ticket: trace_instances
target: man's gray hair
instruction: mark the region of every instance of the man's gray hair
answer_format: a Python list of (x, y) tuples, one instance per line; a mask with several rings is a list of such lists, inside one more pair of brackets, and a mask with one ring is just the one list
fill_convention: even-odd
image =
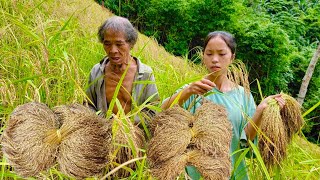
[(99, 28), (98, 34), (99, 40), (102, 44), (104, 40), (104, 36), (107, 30), (111, 29), (111, 30), (120, 32), (124, 33), (126, 37), (126, 41), (133, 47), (135, 44), (137, 40), (138, 36), (138, 34), (136, 30), (133, 26), (128, 19), (121, 17), (117, 16), (113, 16), (105, 21)]

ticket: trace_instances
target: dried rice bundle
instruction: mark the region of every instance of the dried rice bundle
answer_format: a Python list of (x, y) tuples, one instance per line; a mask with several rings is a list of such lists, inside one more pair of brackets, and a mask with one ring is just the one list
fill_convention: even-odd
[(151, 165), (153, 164), (157, 164), (167, 160), (177, 155), (178, 154), (182, 154), (186, 149), (189, 144), (192, 137), (192, 132), (191, 132), (189, 127), (187, 126), (184, 127), (178, 126), (179, 122), (179, 120), (175, 120), (175, 121), (177, 125), (175, 127), (173, 122), (169, 125), (173, 125), (162, 129), (159, 133), (150, 140), (147, 151), (149, 160)]
[(149, 160), (151, 165), (160, 163), (167, 160), (172, 157), (177, 155), (183, 153), (189, 144), (192, 137), (192, 133), (189, 127), (189, 123), (193, 117), (190, 113), (177, 105), (162, 112), (156, 115), (153, 120), (151, 124), (150, 124), (153, 130), (153, 138), (149, 142), (147, 151)]
[(208, 155), (229, 156), (229, 149), (231, 141), (232, 135), (232, 126), (230, 122), (227, 118), (227, 112), (223, 106), (214, 104), (208, 101), (204, 101), (202, 106), (198, 108), (195, 114), (195, 119), (193, 123), (193, 127), (192, 129), (195, 134), (192, 142), (195, 146), (199, 150)]
[[(143, 149), (145, 144), (144, 132), (138, 127), (133, 124), (130, 119), (124, 118), (119, 119), (116, 115), (113, 119), (112, 127), (113, 141), (113, 146), (110, 150), (109, 155), (111, 156), (112, 162), (115, 162), (117, 164), (121, 164), (126, 162), (136, 157), (141, 157), (142, 153), (141, 149)], [(121, 169), (112, 175), (112, 177), (122, 178), (130, 176), (130, 172), (124, 169)], [(136, 164), (131, 162), (127, 167), (134, 169), (136, 168)], [(114, 168), (111, 163), (111, 168)]]
[(59, 153), (57, 160), (60, 169), (63, 173), (76, 178), (82, 178), (102, 175), (104, 169), (108, 161), (107, 157), (111, 142), (111, 126), (105, 119), (101, 118), (89, 109), (79, 104), (75, 104), (68, 106), (60, 106), (55, 108), (54, 111), (57, 114), (63, 119), (63, 123), (60, 129), (61, 136), (60, 141)]
[(3, 142), (3, 151), (9, 161), (9, 164), (13, 166), (16, 172), (23, 177), (36, 176), (42, 171), (49, 168), (58, 162), (60, 170), (67, 175), (77, 178), (83, 178), (91, 176), (97, 176), (101, 174), (107, 162), (107, 155), (110, 148), (111, 140), (111, 126), (103, 119), (99, 117), (93, 112), (82, 105), (76, 104), (65, 106), (56, 107), (55, 112), (57, 115), (45, 105), (40, 103), (28, 103), (16, 108), (9, 119), (7, 128), (5, 129)]
[(303, 118), (301, 114), (301, 107), (299, 103), (292, 97), (286, 94), (282, 93), (281, 95), (284, 100), (286, 101), (285, 105), (280, 111), (281, 116), (287, 132), (287, 140), (291, 141), (292, 138), (295, 133), (299, 131), (303, 124), (304, 123)]
[(182, 153), (175, 156), (166, 161), (161, 163), (155, 164), (151, 168), (151, 174), (155, 177), (160, 180), (174, 180), (178, 176), (185, 171), (185, 167), (187, 164), (188, 159), (188, 155), (186, 153)]
[(228, 154), (225, 156), (213, 157), (215, 156), (209, 156), (198, 150), (193, 150), (188, 153), (189, 159), (190, 164), (194, 165), (201, 174), (205, 180), (221, 180), (225, 179), (228, 180), (230, 176), (231, 172), (231, 161)]
[[(152, 175), (157, 178), (162, 179), (174, 179), (184, 171), (184, 167), (188, 164), (195, 165), (200, 168), (203, 176), (209, 179), (213, 179), (217, 177), (230, 177), (230, 162), (229, 151), (232, 134), (232, 130), (231, 125), (227, 118), (226, 112), (222, 106), (216, 105), (208, 101), (205, 101), (202, 106), (198, 108), (194, 116), (179, 106), (175, 106), (164, 111), (158, 114), (154, 119), (152, 127), (154, 127), (154, 136), (150, 141), (147, 151), (148, 161), (150, 165)], [(222, 166), (218, 164), (217, 169), (212, 169), (210, 166), (206, 168), (206, 162), (210, 163), (211, 162), (217, 164), (222, 163)], [(212, 177), (214, 174), (218, 174), (216, 176)], [(204, 157), (198, 157), (202, 155)], [(206, 159), (210, 157), (212, 159)]]
[(287, 137), (285, 128), (282, 121), (280, 113), (280, 107), (275, 99), (270, 99), (267, 106), (264, 110), (262, 116), (261, 130), (264, 134), (259, 138), (259, 149), (263, 159), (266, 165), (269, 169), (273, 166), (279, 164), (283, 160), (286, 155), (287, 142)]
[(32, 102), (17, 107), (12, 113), (8, 122), (7, 127), (4, 131), (2, 143), (2, 150), (10, 165), (13, 166), (16, 173), (24, 177), (35, 176), (54, 165), (57, 154), (58, 144), (52, 144), (44, 142), (44, 140), (47, 136), (48, 130), (55, 130), (60, 126), (54, 114), (45, 104)]
[[(164, 127), (166, 127), (164, 128), (172, 126), (170, 124), (171, 122), (175, 123), (173, 125), (181, 126), (184, 127), (189, 125), (191, 119), (193, 119), (193, 115), (189, 112), (182, 108), (178, 105), (174, 105), (173, 107), (166, 110), (156, 115), (152, 120), (150, 124), (150, 131), (153, 136), (156, 132), (155, 131)], [(179, 120), (179, 121), (178, 125), (175, 120)]]

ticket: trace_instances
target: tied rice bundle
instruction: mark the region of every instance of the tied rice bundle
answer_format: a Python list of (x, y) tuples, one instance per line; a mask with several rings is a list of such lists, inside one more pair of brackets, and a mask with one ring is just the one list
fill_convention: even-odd
[(156, 177), (160, 180), (170, 180), (174, 179), (182, 173), (183, 173), (186, 165), (187, 165), (188, 161), (188, 154), (186, 153), (180, 153), (182, 154), (178, 154), (169, 159), (168, 160), (158, 164), (154, 164), (151, 169), (151, 174), (155, 177)]
[(212, 103), (208, 101), (204, 101), (202, 106), (198, 108), (195, 114), (195, 118), (192, 129), (195, 133), (194, 137), (191, 142), (196, 146), (197, 149), (208, 155), (228, 156), (230, 151), (226, 151), (230, 146), (232, 135), (232, 126), (227, 117), (227, 113), (224, 107)]
[(148, 150), (148, 158), (151, 159), (150, 164), (157, 164), (161, 162), (169, 159), (178, 154), (182, 154), (190, 143), (191, 137), (192, 139), (192, 134), (189, 127), (189, 121), (192, 117), (190, 113), (184, 110), (178, 106), (173, 107), (160, 113), (156, 116), (152, 122), (151, 127), (154, 127), (154, 137), (149, 141)]
[[(230, 175), (231, 164), (230, 162), (229, 151), (232, 134), (231, 125), (227, 118), (226, 111), (222, 106), (216, 105), (208, 101), (204, 101), (202, 106), (198, 108), (194, 116), (179, 106), (175, 106), (160, 113), (155, 117), (152, 125), (154, 132), (154, 136), (150, 141), (147, 151), (148, 161), (150, 165), (152, 175), (160, 180), (165, 179), (174, 179), (183, 172), (186, 165), (195, 165), (206, 179), (219, 179), (219, 177), (224, 177), (228, 178)], [(208, 166), (211, 163), (217, 167)]]
[(270, 99), (267, 106), (264, 110), (262, 116), (261, 130), (264, 134), (259, 138), (259, 150), (266, 165), (270, 170), (274, 165), (279, 165), (286, 156), (287, 145), (291, 142), (293, 135), (300, 129), (303, 124), (303, 119), (301, 115), (301, 111), (299, 103), (293, 98), (286, 94), (282, 94), (282, 98), (286, 101), (284, 106), (282, 110), (275, 99)]
[(202, 175), (204, 179), (209, 180), (228, 180), (230, 176), (231, 172), (231, 162), (228, 154), (223, 156), (209, 156), (198, 150), (193, 150), (189, 152), (189, 160), (190, 164), (194, 165), (197, 169)]
[(15, 108), (11, 115), (6, 128), (3, 133), (2, 146), (2, 151), (8, 162), (14, 169), (16, 173), (24, 177), (35, 176), (54, 165), (56, 156), (57, 156), (58, 144), (48, 144), (43, 141), (47, 136), (48, 131), (58, 129), (59, 125), (54, 113), (45, 104), (37, 103), (30, 103), (21, 105)]
[(195, 166), (202, 175), (204, 179), (213, 180), (229, 179), (231, 172), (231, 162), (229, 156), (221, 156), (223, 157), (215, 156), (209, 156), (205, 154), (201, 151), (196, 149), (191, 150), (187, 149), (186, 151), (171, 158), (167, 160), (152, 167), (151, 170), (152, 175), (160, 180), (167, 180), (176, 179), (176, 177), (183, 173), (185, 168), (188, 164)]
[(60, 170), (66, 175), (82, 179), (86, 177), (97, 176), (101, 176), (105, 167), (108, 162), (107, 155), (108, 155), (108, 151), (111, 147), (111, 124), (106, 121), (105, 119), (101, 118), (89, 109), (79, 104), (73, 104), (69, 106), (61, 106), (54, 108), (54, 113), (58, 114), (63, 123), (60, 129), (61, 135), (59, 154), (57, 160)]
[(9, 119), (8, 125), (4, 132), (3, 143), (3, 153), (18, 174), (24, 177), (37, 176), (40, 172), (49, 168), (58, 162), (60, 170), (67, 175), (77, 178), (77, 179), (92, 176), (98, 176), (102, 173), (107, 161), (107, 154), (111, 140), (111, 134), (110, 125), (103, 119), (95, 115), (95, 113), (83, 106), (78, 104), (67, 106), (55, 107), (55, 114), (45, 105), (41, 103), (27, 103), (16, 108)]
[(178, 105), (174, 105), (173, 107), (166, 110), (158, 114), (153, 118), (151, 123), (150, 124), (150, 131), (153, 136), (156, 132), (156, 130), (160, 131), (161, 132), (159, 129), (170, 127), (171, 125), (170, 123), (174, 123), (173, 125), (177, 126), (182, 127), (188, 126), (189, 122), (193, 117), (193, 115), (189, 112), (182, 108)]

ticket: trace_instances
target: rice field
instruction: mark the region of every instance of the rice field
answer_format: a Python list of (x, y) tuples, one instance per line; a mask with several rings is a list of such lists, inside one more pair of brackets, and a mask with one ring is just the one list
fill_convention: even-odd
[[(87, 78), (92, 67), (104, 57), (104, 51), (96, 35), (98, 27), (107, 17), (112, 15), (108, 10), (101, 7), (93, 1), (71, 0), (67, 1), (57, 0), (14, 0), (10, 1), (0, 0), (0, 87), (0, 109), (1, 135), (6, 127), (9, 116), (17, 106), (30, 102), (41, 102), (51, 108), (63, 105), (83, 102), (85, 98), (85, 91), (88, 85)], [(139, 39), (131, 53), (153, 68), (161, 99), (167, 97), (184, 84), (191, 82), (205, 74), (203, 68), (192, 64), (185, 58), (176, 57), (168, 53), (153, 39), (139, 33)], [(287, 157), (278, 168), (268, 171), (260, 156), (254, 159), (247, 159), (249, 175), (252, 179), (318, 179), (320, 175), (320, 148), (316, 145), (310, 143), (302, 136), (295, 136), (287, 148)], [(129, 142), (118, 142), (118, 144), (127, 143), (126, 147), (132, 151), (132, 159), (128, 160), (122, 164), (113, 161), (106, 168), (103, 179), (111, 179), (113, 173), (111, 169), (121, 169), (130, 175), (127, 179), (152, 179), (146, 159), (146, 149), (136, 146), (129, 138)], [(17, 175), (1, 155), (0, 179), (23, 179)], [(39, 174), (45, 179), (74, 179), (59, 170), (58, 165), (52, 165), (48, 172)], [(120, 113), (118, 117), (122, 123), (126, 123), (126, 115)], [(130, 133), (130, 128), (124, 128), (123, 132)], [(258, 153), (257, 147), (252, 144), (252, 149)], [(149, 129), (144, 129), (146, 134), (150, 134)], [(129, 164), (135, 163), (135, 169)], [(138, 156), (137, 152), (142, 153), (142, 156)], [(247, 152), (248, 148), (242, 151)]]

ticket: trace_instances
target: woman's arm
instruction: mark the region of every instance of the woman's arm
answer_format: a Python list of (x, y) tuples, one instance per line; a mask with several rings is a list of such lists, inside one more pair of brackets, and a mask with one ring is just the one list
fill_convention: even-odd
[(273, 98), (277, 101), (281, 109), (285, 105), (285, 101), (281, 96), (281, 94), (276, 94), (278, 95), (273, 95), (269, 96), (262, 101), (257, 107), (256, 111), (252, 118), (254, 125), (250, 121), (247, 125), (245, 129), (246, 134), (248, 139), (253, 140), (257, 133), (257, 128), (255, 127), (259, 127), (260, 129), (261, 123), (261, 119), (263, 111), (268, 105), (268, 101)]
[(202, 79), (202, 80), (192, 83), (185, 88), (180, 91), (164, 101), (161, 107), (164, 109), (168, 109), (170, 106), (179, 95), (180, 93), (180, 96), (178, 102), (178, 103), (181, 107), (182, 105), (191, 95), (196, 94), (204, 94), (209, 91), (214, 87), (215, 87), (215, 84), (209, 80), (205, 78)]

